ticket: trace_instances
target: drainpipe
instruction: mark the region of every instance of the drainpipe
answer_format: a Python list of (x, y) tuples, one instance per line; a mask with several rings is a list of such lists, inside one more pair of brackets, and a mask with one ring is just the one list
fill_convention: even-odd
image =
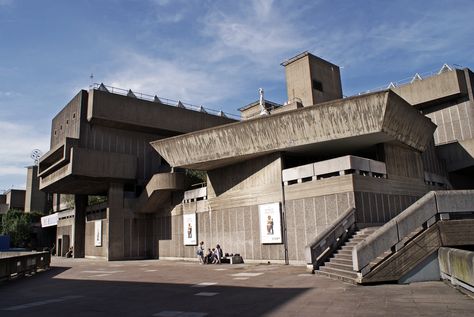
[(283, 168), (283, 157), (280, 153), (280, 160), (281, 164), (280, 173), (281, 177), (280, 181), (281, 187), (281, 193), (282, 197), (281, 198), (282, 220), (282, 235), (284, 247), (284, 251), (285, 265), (289, 265), (288, 247), (287, 234), (286, 210), (285, 195), (285, 191), (282, 174)]

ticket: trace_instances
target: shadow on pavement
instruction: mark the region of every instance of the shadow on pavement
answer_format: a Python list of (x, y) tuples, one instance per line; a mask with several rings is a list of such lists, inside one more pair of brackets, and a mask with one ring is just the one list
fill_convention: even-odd
[[(204, 287), (194, 287), (188, 284), (151, 283), (62, 279), (53, 277), (68, 269), (67, 267), (56, 267), (32, 277), (0, 284), (0, 316), (107, 316), (111, 315), (116, 316), (175, 316), (260, 316), (269, 313), (305, 292), (307, 288), (260, 288), (225, 286), (215, 285)], [(176, 312), (185, 312), (180, 315)]]

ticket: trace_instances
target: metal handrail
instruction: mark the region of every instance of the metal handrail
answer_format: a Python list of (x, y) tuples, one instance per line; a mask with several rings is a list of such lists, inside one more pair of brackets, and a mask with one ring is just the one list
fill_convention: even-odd
[(319, 268), (326, 260), (349, 236), (355, 228), (355, 213), (356, 209), (354, 207), (350, 207), (335, 220), (333, 224), (328, 227), (315, 237), (305, 248), (305, 255), (307, 264), (313, 266), (313, 270)]
[[(201, 106), (199, 106), (177, 100), (170, 99), (158, 96), (157, 96), (161, 103), (168, 105), (177, 107), (178, 103), (179, 103), (187, 109), (199, 112), (203, 110), (207, 113), (212, 115), (231, 118), (231, 119), (240, 120), (240, 116), (235, 114), (225, 112)], [(98, 89), (102, 84), (111, 93), (122, 95), (126, 96), (131, 90), (110, 86), (106, 85), (102, 83), (94, 83), (89, 87), (93, 89)], [(154, 101), (155, 96), (139, 92), (132, 91), (135, 96), (139, 99), (150, 101)]]

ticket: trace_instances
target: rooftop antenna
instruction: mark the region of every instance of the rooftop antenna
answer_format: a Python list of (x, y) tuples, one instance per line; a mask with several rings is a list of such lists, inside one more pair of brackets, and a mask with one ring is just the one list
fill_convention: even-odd
[(37, 166), (38, 166), (39, 162), (39, 158), (43, 155), (42, 154), (41, 150), (37, 149), (34, 149), (31, 153), (30, 157), (34, 160), (34, 165)]
[(264, 93), (264, 92), (263, 88), (259, 88), (259, 103), (261, 110), (260, 115), (267, 115), (270, 113), (267, 110), (265, 106)]
[(89, 77), (90, 79), (90, 83), (89, 87), (92, 87), (93, 86), (93, 82), (94, 76), (92, 72)]

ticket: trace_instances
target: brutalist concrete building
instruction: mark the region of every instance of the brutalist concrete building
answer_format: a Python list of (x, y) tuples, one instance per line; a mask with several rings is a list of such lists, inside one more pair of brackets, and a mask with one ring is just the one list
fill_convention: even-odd
[[(174, 106), (167, 105), (157, 97), (144, 100), (132, 92), (122, 95), (103, 86), (80, 92), (53, 120), (50, 151), (42, 157), (39, 166), (40, 188), (51, 193), (75, 195), (68, 209), (58, 214), (57, 233), (60, 250), (74, 245), (74, 257), (101, 257), (110, 260), (142, 258), (177, 259), (194, 259), (198, 242), (202, 240), (209, 246), (220, 244), (226, 253), (238, 253), (247, 261), (305, 264), (319, 272), (364, 282), (380, 280), (401, 280), (430, 259), (441, 245), (472, 245), (474, 241), (470, 212), (474, 211), (473, 173), (474, 159), (474, 120), (473, 73), (467, 69), (455, 69), (446, 65), (437, 73), (424, 79), (417, 75), (410, 83), (391, 86), (385, 90), (343, 98), (339, 67), (306, 52), (284, 62), (287, 82), (288, 102), (281, 105), (262, 99), (241, 108), (242, 120), (237, 121), (201, 108), (191, 110), (181, 103)], [(432, 233), (434, 227), (438, 233), (436, 247), (421, 253), (409, 246)], [(192, 187), (191, 171), (205, 171), (205, 183)], [(100, 204), (90, 204), (91, 194), (106, 197)]]

